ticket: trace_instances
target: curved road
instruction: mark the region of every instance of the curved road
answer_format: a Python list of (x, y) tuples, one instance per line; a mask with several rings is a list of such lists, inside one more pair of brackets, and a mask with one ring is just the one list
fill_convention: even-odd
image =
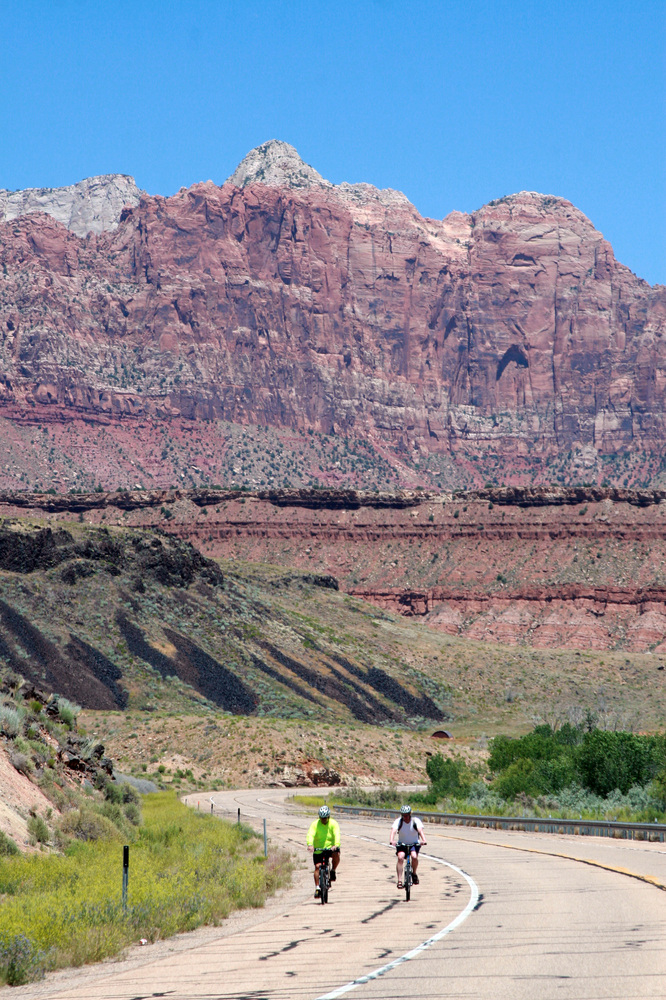
[[(298, 852), (305, 866), (295, 874), (295, 887), (261, 911), (243, 916), (235, 933), (233, 924), (210, 933), (208, 940), (154, 959), (149, 954), (130, 968), (108, 967), (64, 989), (42, 986), (38, 996), (59, 1000), (150, 1000), (318, 1000), (346, 996), (361, 1000), (405, 997), (492, 1000), (643, 1000), (666, 997), (666, 890), (666, 849), (658, 844), (433, 826), (425, 827), (428, 840), (419, 869), (422, 879), (407, 905), (395, 886), (395, 866), (385, 821), (342, 817), (343, 858), (328, 907), (315, 902), (309, 857), (302, 846), (311, 817), (289, 808), (285, 789), (213, 793), (216, 813), (235, 819), (239, 805), (243, 819), (259, 829), (266, 816), (270, 838)], [(189, 801), (207, 807), (210, 800), (194, 794)], [(414, 950), (413, 958), (397, 961)]]

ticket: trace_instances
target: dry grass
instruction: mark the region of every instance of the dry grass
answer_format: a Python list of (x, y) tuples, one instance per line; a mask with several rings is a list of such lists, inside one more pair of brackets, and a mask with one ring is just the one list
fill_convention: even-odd
[[(143, 713), (132, 713), (128, 715), (84, 712), (80, 718), (89, 731), (103, 741), (121, 771), (130, 771), (177, 789), (220, 787), (262, 787), (296, 781), (305, 768), (327, 768), (337, 771), (345, 783), (356, 779), (372, 783), (391, 781), (398, 783), (425, 782), (425, 754), (441, 748), (441, 743), (431, 739), (432, 728), (424, 731), (345, 724), (324, 720), (315, 722), (219, 716), (213, 719), (196, 716), (165, 715), (157, 717)], [(454, 752), (468, 752), (466, 743), (454, 740), (446, 744)], [(190, 769), (193, 775), (177, 776)], [(136, 732), (138, 737), (130, 738), (129, 732)]]

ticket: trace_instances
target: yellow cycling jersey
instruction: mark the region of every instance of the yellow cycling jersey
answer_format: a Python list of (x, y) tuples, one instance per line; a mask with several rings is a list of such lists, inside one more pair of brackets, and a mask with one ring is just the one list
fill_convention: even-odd
[(324, 824), (318, 817), (311, 825), (308, 831), (306, 844), (309, 846), (313, 846), (316, 851), (320, 851), (340, 846), (340, 829), (338, 824), (333, 818), (329, 818), (328, 823)]

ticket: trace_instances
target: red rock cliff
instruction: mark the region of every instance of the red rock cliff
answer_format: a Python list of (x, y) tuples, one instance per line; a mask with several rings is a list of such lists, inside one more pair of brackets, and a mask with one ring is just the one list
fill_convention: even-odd
[(666, 288), (649, 286), (616, 261), (612, 249), (584, 215), (566, 200), (525, 192), (495, 201), (469, 216), (454, 212), (442, 221), (424, 219), (402, 195), (361, 185), (330, 185), (310, 169), (262, 177), (262, 152), (256, 150), (258, 166), (220, 187), (208, 182), (166, 198), (144, 196), (138, 206), (124, 209), (118, 229), (81, 239), (45, 215), (31, 215), (0, 224), (1, 416), (27, 421), (106, 415), (113, 420), (218, 417), (237, 422), (317, 429), (367, 437), (407, 460), (432, 452), (477, 464), (478, 476), (544, 468), (555, 455), (593, 464), (595, 455), (628, 452), (660, 457), (665, 450)]

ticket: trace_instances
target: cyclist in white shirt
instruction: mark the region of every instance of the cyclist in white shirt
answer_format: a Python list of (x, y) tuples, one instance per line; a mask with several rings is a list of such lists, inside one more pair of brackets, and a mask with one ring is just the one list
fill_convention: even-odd
[[(413, 884), (419, 884), (419, 879), (417, 874), (418, 862), (418, 853), (421, 846), (427, 844), (423, 831), (423, 825), (420, 819), (411, 816), (411, 807), (406, 804), (401, 807), (400, 815), (392, 825), (390, 840), (391, 846), (401, 844), (409, 847), (412, 861)], [(397, 862), (397, 888), (401, 889), (403, 885), (402, 880), (405, 856), (405, 848), (396, 846)]]

